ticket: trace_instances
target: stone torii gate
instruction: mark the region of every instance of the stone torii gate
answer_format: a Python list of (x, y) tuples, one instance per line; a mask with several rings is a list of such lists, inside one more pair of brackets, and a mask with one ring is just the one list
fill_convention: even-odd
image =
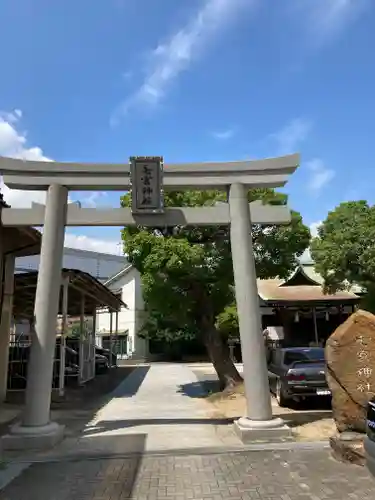
[[(51, 385), (57, 312), (60, 289), (65, 226), (117, 226), (138, 225), (158, 227), (181, 225), (230, 225), (230, 234), (247, 406), (247, 415), (236, 421), (236, 429), (243, 440), (271, 432), (279, 434), (286, 431), (283, 420), (273, 418), (264, 345), (261, 327), (255, 265), (250, 224), (286, 224), (290, 222), (290, 210), (283, 206), (267, 206), (257, 202), (248, 204), (248, 191), (255, 188), (283, 186), (299, 164), (299, 154), (269, 159), (220, 163), (169, 164), (163, 168), (162, 158), (132, 158), (129, 164), (84, 164), (17, 160), (0, 157), (0, 171), (7, 186), (14, 189), (47, 191), (46, 206), (35, 205), (27, 209), (3, 208), (2, 213), (3, 226), (44, 226), (35, 305), (35, 332), (30, 355), (25, 411), (21, 422), (12, 428), (6, 440), (7, 448), (53, 445), (63, 437), (63, 427), (50, 421)], [(110, 209), (81, 208), (68, 202), (68, 192), (76, 190), (124, 191), (132, 188), (133, 208)], [(209, 207), (163, 208), (163, 189), (172, 191), (217, 189), (228, 191), (228, 202)], [(152, 189), (139, 172), (146, 166), (153, 174)]]

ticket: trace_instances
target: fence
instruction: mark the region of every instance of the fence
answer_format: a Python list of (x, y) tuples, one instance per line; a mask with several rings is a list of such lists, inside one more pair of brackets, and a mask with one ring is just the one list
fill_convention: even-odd
[(79, 381), (82, 385), (95, 377), (95, 356), (96, 352), (95, 343), (95, 338), (94, 333), (90, 330), (85, 325), (79, 343), (79, 365), (80, 369), (79, 376)]
[(12, 334), (10, 338), (9, 351), (8, 370), (7, 387), (8, 391), (22, 391), (26, 389), (27, 375), (27, 367), (29, 358), (30, 346), (30, 340), (28, 336), (17, 339), (15, 335)]
[[(30, 353), (31, 341), (29, 336), (16, 337), (15, 335), (11, 335), (9, 347), (8, 372), (7, 385), (7, 391), (23, 391), (26, 389), (27, 379), (27, 375)], [(52, 389), (59, 390), (60, 372), (60, 350), (61, 346), (57, 341), (55, 351), (53, 369)], [(67, 370), (66, 376), (70, 376), (72, 374)]]
[(128, 359), (127, 348), (127, 344), (128, 334), (114, 334), (113, 336), (105, 335), (101, 336), (101, 344), (103, 349), (106, 349), (112, 352), (112, 356), (110, 360), (110, 365), (112, 366), (116, 365), (116, 359)]
[[(55, 351), (53, 367), (52, 390), (59, 390), (62, 394), (66, 385), (76, 384), (78, 382), (82, 384), (95, 377), (95, 345), (93, 341), (93, 336), (91, 333), (86, 335), (82, 340), (76, 340), (64, 339), (60, 336), (57, 337)], [(25, 391), (27, 382), (27, 373), (30, 354), (31, 340), (29, 335), (10, 335), (7, 387), (7, 391)]]

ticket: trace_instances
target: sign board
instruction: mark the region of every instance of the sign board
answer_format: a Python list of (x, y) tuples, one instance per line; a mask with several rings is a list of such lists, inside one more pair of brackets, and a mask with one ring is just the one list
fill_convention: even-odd
[(130, 157), (131, 186), (132, 204), (132, 212), (140, 214), (160, 213), (164, 213), (163, 184), (163, 157)]

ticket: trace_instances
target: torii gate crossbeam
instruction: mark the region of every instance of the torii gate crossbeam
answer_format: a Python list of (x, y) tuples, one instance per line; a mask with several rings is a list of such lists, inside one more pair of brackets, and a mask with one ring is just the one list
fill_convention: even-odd
[[(155, 227), (170, 226), (199, 226), (228, 225), (230, 221), (229, 205), (224, 203), (211, 207), (194, 207), (166, 208), (163, 214), (133, 214), (130, 208), (114, 208), (108, 209), (82, 208), (72, 203), (67, 206), (66, 226), (117, 226), (121, 227), (134, 225)], [(6, 208), (2, 210), (1, 218), (3, 226), (27, 226), (40, 227), (44, 225), (45, 215), (45, 205), (33, 203), (31, 208), (21, 209)], [(291, 220), (289, 207), (285, 206), (276, 206), (264, 205), (260, 202), (256, 201), (249, 204), (250, 217), (253, 224), (269, 225), (288, 224)]]

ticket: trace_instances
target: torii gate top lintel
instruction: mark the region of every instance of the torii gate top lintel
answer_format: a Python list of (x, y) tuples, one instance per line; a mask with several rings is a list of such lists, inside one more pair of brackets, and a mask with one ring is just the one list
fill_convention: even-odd
[[(3, 176), (4, 182), (9, 188), (27, 190), (48, 190), (49, 186), (55, 184), (63, 185), (69, 190), (107, 190), (122, 191), (131, 185), (130, 164), (84, 163), (29, 161), (0, 157), (0, 172)], [(166, 190), (201, 189), (223, 189), (234, 183), (240, 183), (248, 187), (281, 187), (287, 182), (288, 176), (294, 172), (298, 166), (300, 160), (299, 153), (280, 157), (258, 160), (248, 160), (244, 161), (168, 164), (164, 165), (163, 186)]]

